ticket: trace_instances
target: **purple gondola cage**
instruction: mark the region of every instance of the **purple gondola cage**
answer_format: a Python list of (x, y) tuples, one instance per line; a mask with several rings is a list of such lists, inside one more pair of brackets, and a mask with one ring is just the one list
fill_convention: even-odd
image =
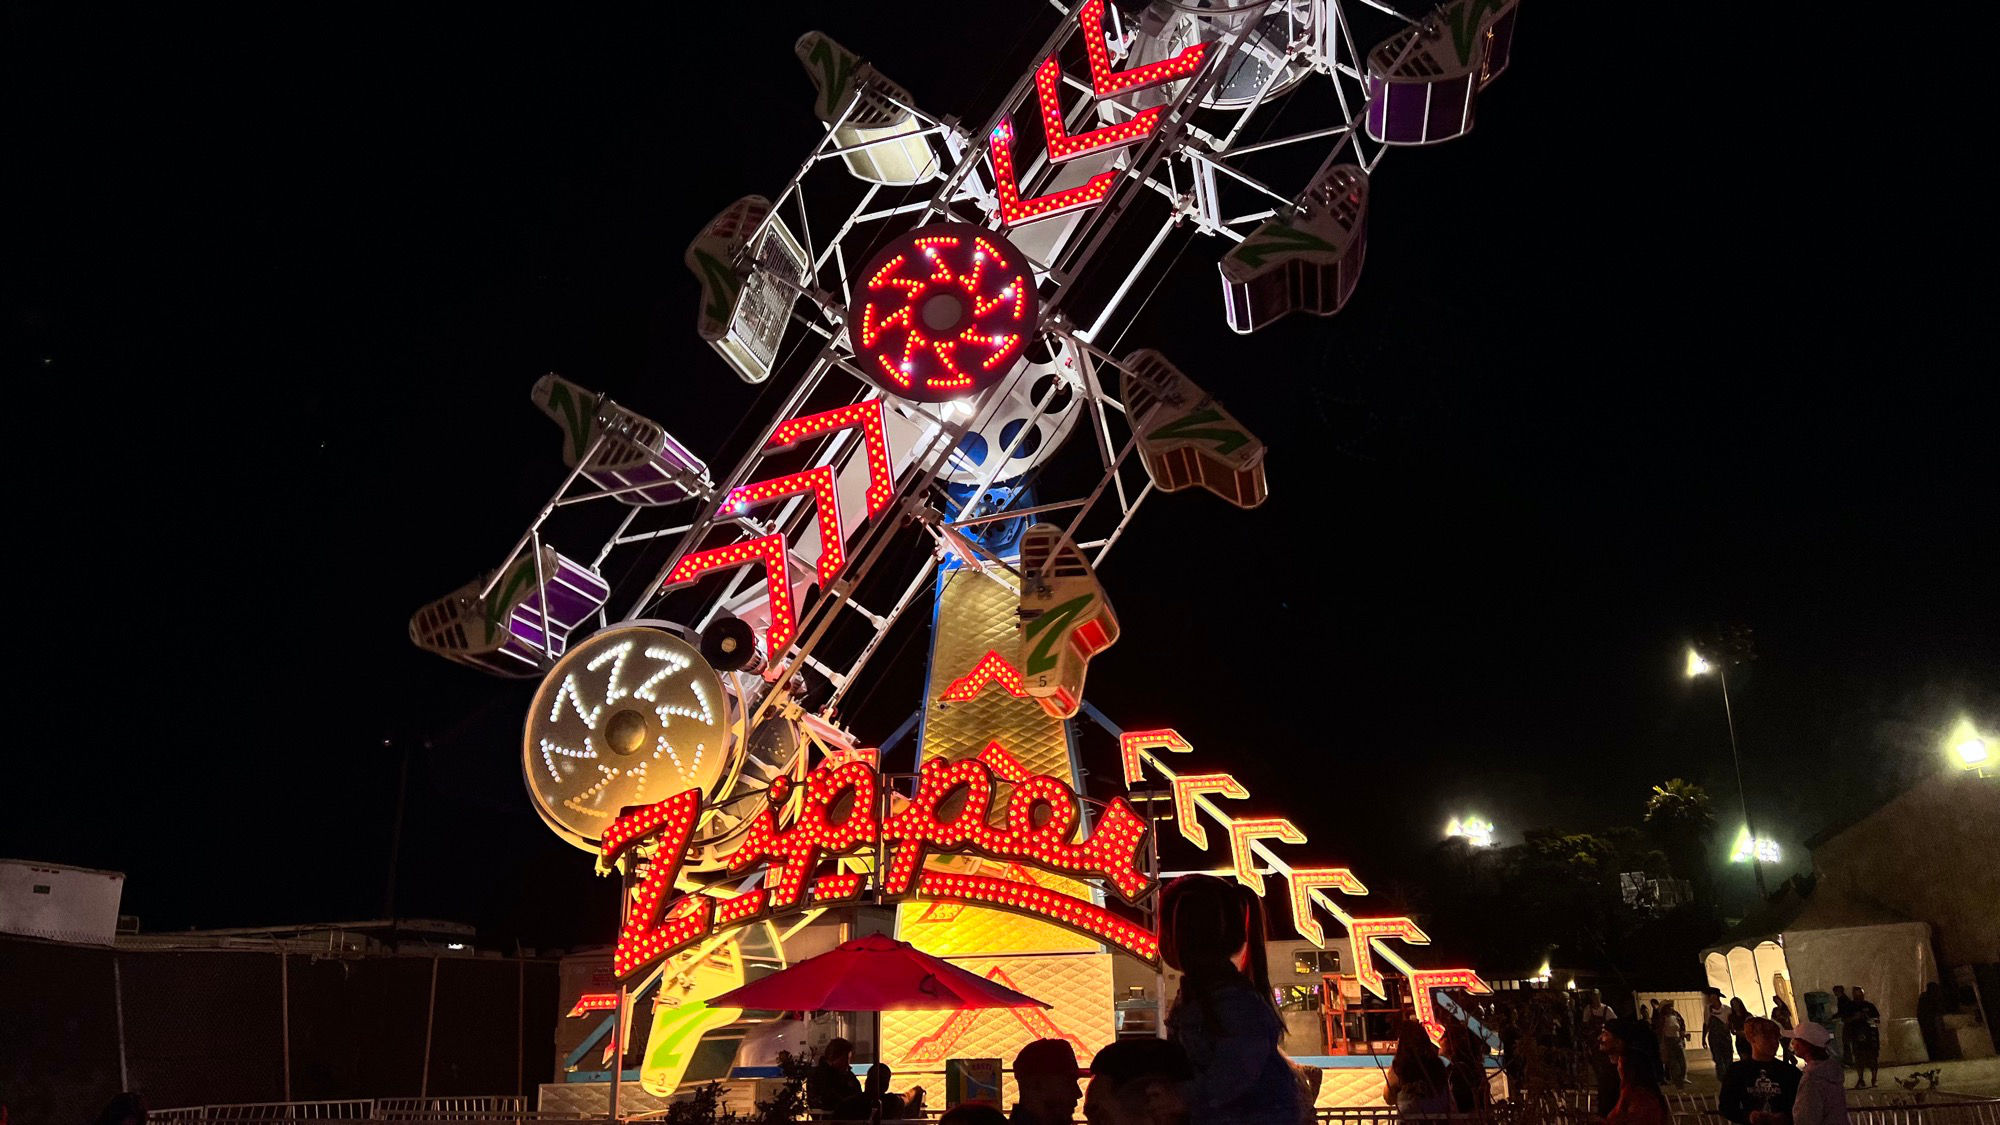
[(1518, 5), (1514, 0), (1458, 0), (1417, 25), (1396, 34), (1376, 46), (1368, 55), (1367, 133), (1377, 141), (1394, 145), (1437, 144), (1463, 135), (1473, 128), (1476, 93), (1507, 66)]
[(1509, 7), (1488, 26), (1485, 41), (1485, 50), (1480, 77), (1481, 88), (1501, 76), (1511, 59), (1511, 46), (1519, 5)]
[(581, 467), (586, 479), (625, 503), (640, 506), (671, 504), (703, 493), (708, 486), (707, 466), (660, 425), (551, 372), (536, 381), (531, 399), (564, 430), (564, 462), (574, 469), (588, 455)]
[(1425, 48), (1423, 30), (1413, 28), (1380, 44), (1370, 55), (1367, 125), (1370, 137), (1387, 144), (1414, 145), (1437, 143), (1463, 135), (1472, 128), (1474, 97), (1478, 86), (1475, 67), (1453, 67), (1456, 73), (1445, 71)]
[[(485, 598), (479, 593), (489, 582), (481, 578), (419, 609), (411, 618), (410, 635), (416, 646), (464, 664), (507, 677), (538, 676), (566, 647), (569, 634), (605, 605), (610, 592), (608, 584), (589, 568), (546, 547), (542, 549), (539, 581), (533, 556), (522, 556), (510, 564)], [(544, 613), (541, 579), (546, 581), (547, 607)]]
[(585, 476), (600, 487), (617, 493), (622, 502), (637, 505), (661, 505), (673, 503), (698, 493), (707, 476), (706, 464), (654, 422), (611, 405), (607, 410), (606, 428), (611, 437), (585, 467)]
[(1226, 316), (1233, 331), (1249, 334), (1296, 310), (1327, 317), (1342, 308), (1356, 287), (1365, 258), (1368, 176), (1356, 165), (1338, 165), (1306, 188), (1293, 215), (1263, 224), (1221, 260), (1219, 267), (1223, 284)]
[(543, 605), (543, 589), (532, 585), (510, 615), (509, 630), (513, 638), (503, 647), (514, 650), (519, 657), (540, 663), (544, 661), (544, 631), (548, 636), (547, 650), (558, 656), (564, 651), (569, 633), (604, 605), (609, 595), (609, 585), (590, 569), (544, 547), (547, 605)]

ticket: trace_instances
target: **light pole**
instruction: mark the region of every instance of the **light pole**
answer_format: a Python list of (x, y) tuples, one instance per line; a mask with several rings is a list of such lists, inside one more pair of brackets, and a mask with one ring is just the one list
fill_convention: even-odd
[(1691, 679), (1713, 672), (1720, 684), (1739, 795), (1739, 803), (1746, 828), (1752, 840), (1750, 860), (1760, 898), (1769, 899), (1756, 844), (1758, 839), (1747, 803), (1747, 794), (1742, 777), (1740, 756), (1726, 680), (1726, 656), (1712, 662), (1691, 646), (1687, 652), (1686, 675)]

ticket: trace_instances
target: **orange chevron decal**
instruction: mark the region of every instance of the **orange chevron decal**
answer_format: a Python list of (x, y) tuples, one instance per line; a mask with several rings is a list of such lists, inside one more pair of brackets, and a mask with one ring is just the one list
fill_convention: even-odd
[(997, 682), (1009, 694), (1018, 698), (1025, 698), (1027, 694), (1020, 672), (995, 650), (989, 650), (967, 674), (952, 681), (941, 695), (941, 700), (954, 702), (975, 699), (988, 684)]
[(729, 493), (722, 506), (724, 514), (741, 514), (752, 508), (789, 495), (809, 492), (816, 502), (821, 546), (815, 570), (822, 584), (828, 583), (845, 566), (844, 537), (838, 506), (832, 469), (826, 465), (739, 487)]
[(712, 570), (731, 570), (753, 563), (762, 563), (766, 571), (766, 595), (771, 619), (767, 637), (767, 650), (775, 656), (788, 647), (796, 631), (790, 588), (785, 539), (780, 533), (683, 556), (662, 583), (662, 591), (692, 582)]
[(1294, 925), (1299, 934), (1315, 945), (1323, 947), (1325, 943), (1323, 929), (1313, 913), (1312, 891), (1319, 889), (1334, 889), (1350, 895), (1364, 895), (1368, 893), (1366, 887), (1346, 868), (1323, 868), (1319, 869), (1293, 869), (1288, 876), (1289, 893)]
[[(765, 566), (767, 606), (770, 618), (765, 647), (774, 660), (790, 645), (797, 628), (791, 594), (788, 564), (789, 544), (780, 532), (691, 554), (679, 560), (662, 583), (662, 591), (694, 581), (710, 571), (732, 569), (760, 561)], [(894, 472), (885, 430), (882, 400), (875, 399), (820, 413), (792, 419), (778, 426), (766, 444), (766, 450), (787, 448), (813, 436), (858, 426), (862, 432), (870, 483), (865, 495), (865, 518), (879, 514), (894, 496)], [(817, 505), (821, 548), (815, 571), (823, 587), (845, 567), (844, 531), (838, 508), (838, 495), (832, 466), (822, 466), (733, 488), (724, 501), (724, 515), (790, 495), (810, 491)]]
[(1017, 783), (1025, 781), (1033, 775), (1020, 761), (996, 741), (988, 744), (977, 756), (982, 761), (986, 763), (996, 777), (1005, 781)]
[(1024, 200), (1020, 195), (1013, 153), (1015, 135), (1011, 121), (1003, 120), (991, 134), (990, 156), (993, 163), (1002, 223), (1009, 226), (1032, 220), (1046, 218), (1093, 206), (1105, 199), (1118, 172), (1101, 172), (1081, 186)]
[(1123, 71), (1112, 71), (1103, 23), (1104, 9), (1102, 0), (1089, 0), (1080, 13), (1080, 23), (1092, 77), (1093, 88), (1097, 96), (1105, 97), (1191, 76), (1200, 68), (1208, 44), (1197, 43), (1185, 48), (1173, 57)]
[(566, 1014), (565, 1018), (578, 1018), (591, 1012), (615, 1010), (619, 996), (615, 993), (588, 993), (580, 995), (573, 1006)]
[[(1004, 1011), (1017, 1020), (1037, 1039), (1065, 1039), (1071, 1043), (1079, 1060), (1089, 1059), (1092, 1049), (1076, 1035), (1062, 1030), (1044, 1010), (1037, 1008), (1011, 1009), (962, 1009), (952, 1013), (937, 1030), (917, 1040), (899, 1062), (904, 1066), (936, 1064), (952, 1056), (956, 1047), (982, 1014), (988, 1011)], [(1016, 991), (1021, 991), (1004, 971), (996, 967), (985, 973), (986, 978)]]
[(1124, 122), (1073, 135), (1068, 134), (1063, 122), (1060, 95), (1062, 80), (1060, 66), (1055, 56), (1049, 56), (1036, 71), (1035, 83), (1047, 142), (1048, 159), (1053, 163), (1142, 142), (1157, 129), (1163, 107), (1146, 108)]
[(883, 400), (871, 399), (850, 406), (790, 420), (778, 427), (766, 444), (767, 450), (790, 447), (809, 437), (855, 427), (862, 431), (870, 483), (865, 495), (867, 517), (878, 515), (892, 499), (895, 486), (892, 458), (884, 427)]
[(1197, 795), (1212, 793), (1235, 799), (1246, 799), (1249, 795), (1249, 791), (1231, 775), (1219, 773), (1181, 775), (1173, 779), (1172, 790), (1178, 826), (1183, 836), (1197, 847), (1205, 850), (1207, 846), (1206, 832), (1198, 817)]

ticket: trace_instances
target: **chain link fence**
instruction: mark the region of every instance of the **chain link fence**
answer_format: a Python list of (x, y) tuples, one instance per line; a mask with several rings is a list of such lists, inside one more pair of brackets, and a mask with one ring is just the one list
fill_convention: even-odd
[(555, 961), (465, 956), (317, 956), (271, 949), (104, 949), (0, 937), (0, 1094), (15, 1125), (69, 1125), (90, 1120), (119, 1091), (136, 1091), (150, 1106), (311, 1106), (281, 1120), (347, 1120), (364, 1103), (370, 1116), (383, 1106), (431, 1105), (433, 1114), (451, 1111), (444, 1098), (476, 1098), (462, 1112), (492, 1112), (496, 1090), (520, 1099), (553, 1076), (558, 972)]

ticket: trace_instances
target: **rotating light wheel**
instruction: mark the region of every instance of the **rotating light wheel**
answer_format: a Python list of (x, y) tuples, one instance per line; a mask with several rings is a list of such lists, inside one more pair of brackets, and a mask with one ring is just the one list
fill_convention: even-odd
[(595, 852), (599, 838), (624, 807), (652, 803), (691, 788), (708, 793), (734, 779), (731, 698), (717, 674), (690, 643), (661, 628), (635, 623), (600, 631), (569, 650), (544, 679), (533, 701), (524, 733), (523, 766), (528, 789), (540, 815), (557, 834), (580, 848)]
[(779, 775), (803, 776), (800, 759), (803, 740), (798, 724), (774, 710), (739, 740), (730, 782), (714, 792), (712, 800), (690, 843), (690, 858), (682, 870), (691, 873), (720, 871), (768, 802), (766, 791)]
[(922, 227), (890, 242), (861, 272), (862, 283), (847, 313), (852, 345), (861, 371), (884, 392), (914, 402), (944, 402), (978, 394), (1007, 376), (1036, 334), (1041, 309), (1028, 257), (996, 232), (971, 224), (945, 223)]
[[(1155, 0), (1139, 18), (1139, 31), (1126, 66), (1141, 66), (1172, 58), (1186, 48), (1204, 41), (1219, 46), (1219, 40), (1236, 35), (1246, 22), (1253, 24), (1220, 78), (1201, 102), (1203, 108), (1229, 110), (1253, 105), (1261, 97), (1273, 97), (1293, 89), (1311, 73), (1311, 64), (1292, 55), (1289, 41), (1315, 18), (1312, 6), (1295, 2), (1284, 5), (1228, 0), (1212, 4), (1195, 4), (1166, 0)], [(1173, 83), (1127, 96), (1134, 107), (1162, 105), (1176, 97), (1183, 84)]]
[(941, 472), (942, 479), (959, 485), (985, 481), (1010, 482), (1034, 469), (1056, 452), (1075, 425), (1083, 400), (1073, 345), (1051, 334), (1029, 345), (1015, 374), (975, 406), (975, 417)]

